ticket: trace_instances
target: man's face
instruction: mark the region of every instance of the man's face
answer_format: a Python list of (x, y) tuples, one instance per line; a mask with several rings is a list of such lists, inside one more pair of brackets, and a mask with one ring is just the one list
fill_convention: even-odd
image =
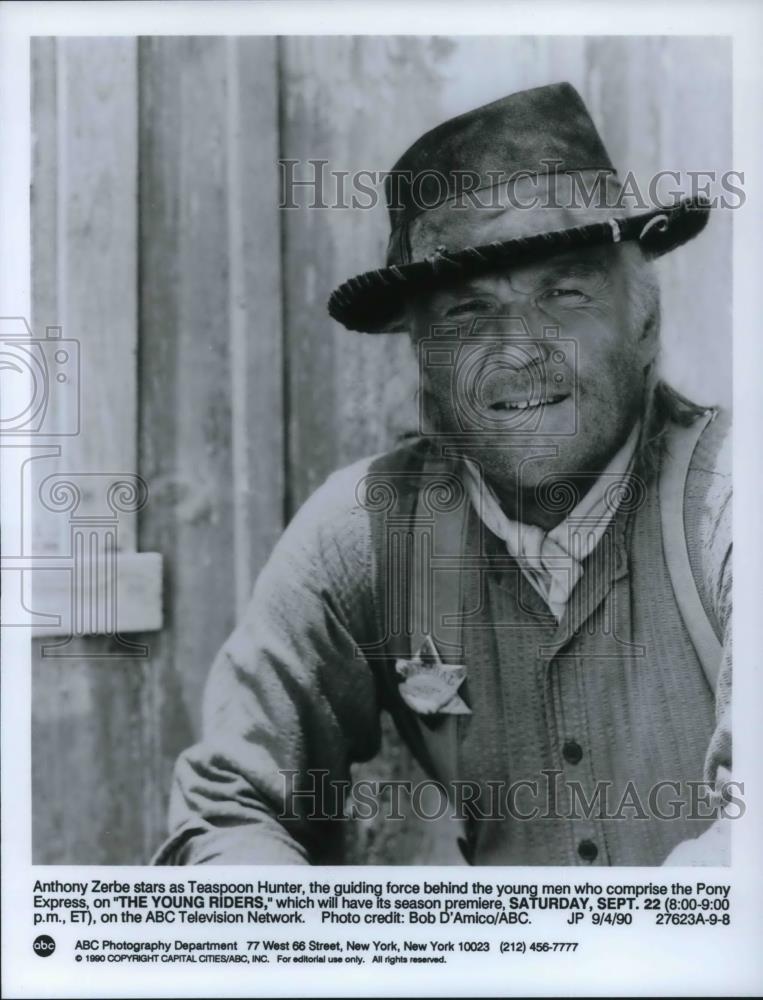
[(656, 324), (647, 324), (643, 309), (633, 307), (639, 296), (633, 284), (638, 262), (626, 254), (641, 252), (628, 246), (594, 248), (562, 254), (541, 263), (482, 276), (421, 296), (411, 314), (413, 339), (420, 353), (428, 413), (441, 433), (458, 434), (462, 452), (480, 464), (485, 474), (500, 491), (532, 487), (547, 476), (599, 472), (626, 438), (642, 408), (645, 370), (655, 355)]

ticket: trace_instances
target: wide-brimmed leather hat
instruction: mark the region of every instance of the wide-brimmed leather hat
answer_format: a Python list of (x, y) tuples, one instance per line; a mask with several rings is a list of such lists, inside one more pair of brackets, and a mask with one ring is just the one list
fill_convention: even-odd
[[(704, 198), (684, 198), (671, 205), (635, 212), (607, 199), (621, 190), (615, 169), (581, 97), (569, 83), (559, 83), (516, 93), (447, 121), (425, 134), (404, 153), (384, 180), (391, 230), (385, 267), (350, 278), (332, 293), (328, 306), (330, 315), (350, 330), (372, 333), (404, 329), (403, 307), (414, 295), (483, 273), (533, 263), (566, 251), (635, 240), (648, 257), (657, 257), (689, 241), (706, 226), (710, 205)], [(524, 198), (528, 184), (536, 193), (535, 201)], [(578, 197), (558, 199), (560, 190)]]

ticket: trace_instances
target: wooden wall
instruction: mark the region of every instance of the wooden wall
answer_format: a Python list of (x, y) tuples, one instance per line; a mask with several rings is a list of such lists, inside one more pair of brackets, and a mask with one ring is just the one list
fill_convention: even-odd
[[(147, 656), (131, 656), (112, 637), (92, 636), (35, 658), (33, 711), (34, 859), (41, 863), (141, 863), (161, 840), (173, 759), (196, 736), (202, 687), (211, 660), (241, 611), (260, 567), (291, 514), (332, 469), (384, 448), (414, 419), (412, 361), (403, 338), (351, 336), (329, 319), (324, 305), (331, 288), (354, 272), (380, 264), (386, 240), (385, 211), (279, 210), (277, 158), (326, 158), (335, 170), (387, 169), (413, 138), (442, 119), (526, 86), (568, 78), (585, 97), (614, 160), (645, 178), (658, 169), (724, 170), (731, 167), (730, 43), (700, 38), (438, 38), (412, 37), (40, 39), (33, 44), (33, 323), (37, 333), (54, 324), (81, 342), (83, 429), (45, 469), (140, 473), (151, 491), (145, 508), (119, 525), (123, 549), (162, 554), (164, 615), (162, 630), (129, 636), (147, 647)], [(730, 402), (731, 221), (728, 213), (716, 213), (705, 236), (662, 262), (665, 370), (680, 387), (704, 402)], [(443, 837), (434, 850), (421, 828), (369, 825), (358, 831), (352, 859), (393, 863), (449, 857)], [(387, 751), (363, 770), (364, 775), (409, 776), (411, 764), (390, 738)], [(36, 533), (39, 551), (56, 552), (62, 529), (42, 516)]]

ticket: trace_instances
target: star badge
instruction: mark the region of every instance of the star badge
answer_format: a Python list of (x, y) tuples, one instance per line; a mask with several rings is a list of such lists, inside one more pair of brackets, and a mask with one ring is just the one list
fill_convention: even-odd
[(402, 698), (409, 707), (420, 715), (432, 715), (436, 713), (462, 715), (471, 714), (471, 710), (459, 695), (458, 690), (466, 678), (466, 666), (443, 663), (431, 637), (427, 635), (419, 650), (412, 659), (397, 658), (395, 666), (397, 673), (402, 679), (399, 689)]

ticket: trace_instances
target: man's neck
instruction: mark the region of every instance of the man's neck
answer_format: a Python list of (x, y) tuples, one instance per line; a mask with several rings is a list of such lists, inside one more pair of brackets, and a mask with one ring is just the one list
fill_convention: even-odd
[(608, 458), (601, 462), (588, 464), (586, 472), (561, 472), (556, 476), (543, 479), (542, 491), (536, 487), (522, 488), (516, 483), (504, 487), (489, 483), (504, 514), (513, 521), (539, 527), (548, 533), (565, 520), (596, 484), (604, 471), (614, 465), (613, 473), (621, 475), (626, 473), (635, 451), (640, 427), (638, 422), (631, 430), (628, 436)]
[[(512, 490), (499, 490), (492, 487), (503, 513), (513, 521), (540, 527), (546, 532), (550, 531), (565, 519), (572, 508), (555, 509), (547, 504), (542, 502), (534, 488), (524, 490), (516, 487)], [(551, 483), (551, 489), (563, 494), (569, 490), (569, 482), (563, 475)]]

